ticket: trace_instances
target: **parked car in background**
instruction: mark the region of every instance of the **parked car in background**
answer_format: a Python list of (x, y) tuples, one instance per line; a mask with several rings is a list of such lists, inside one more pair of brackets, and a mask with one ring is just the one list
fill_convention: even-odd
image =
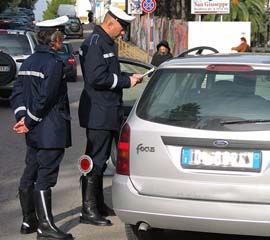
[(34, 52), (35, 47), (37, 44), (36, 36), (34, 32), (30, 31), (23, 30), (5, 29), (0, 29), (0, 97), (7, 98), (12, 94), (13, 81), (16, 79), (18, 71), (23, 61)]
[(67, 38), (72, 37), (77, 37), (82, 38), (83, 36), (83, 26), (79, 18), (74, 16), (67, 16), (69, 17), (69, 21), (65, 24), (65, 29), (64, 31)]
[(35, 21), (35, 16), (33, 10), (28, 8), (21, 7), (18, 7), (14, 8), (7, 8), (2, 12), (5, 14), (10, 14), (14, 16), (15, 15), (16, 17), (21, 16), (25, 16), (29, 18), (30, 18), (31, 21)]
[(191, 56), (172, 59), (160, 65), (151, 78), (142, 95), (136, 103), (122, 129), (119, 141), (116, 173), (113, 178), (112, 191), (113, 206), (117, 215), (125, 224), (127, 238), (131, 240), (152, 239), (157, 231), (160, 237), (164, 229), (262, 236), (270, 236), (269, 212), (270, 208), (270, 110), (270, 55), (260, 54), (237, 53), (225, 55), (213, 54), (205, 56)]
[(64, 41), (62, 47), (59, 51), (57, 51), (58, 54), (62, 59), (64, 63), (64, 77), (68, 80), (66, 81), (76, 82), (77, 78), (77, 64), (76, 57), (75, 57), (78, 53), (73, 51), (73, 49), (72, 44), (68, 41)]

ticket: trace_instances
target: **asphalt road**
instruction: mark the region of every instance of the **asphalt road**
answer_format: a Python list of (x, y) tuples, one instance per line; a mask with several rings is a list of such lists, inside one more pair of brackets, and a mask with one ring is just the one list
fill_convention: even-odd
[[(78, 82), (68, 83), (69, 94), (72, 120), (72, 134), (73, 146), (66, 150), (65, 156), (61, 166), (60, 173), (57, 185), (53, 189), (53, 209), (56, 225), (65, 231), (71, 232), (76, 238), (76, 240), (87, 240), (91, 239), (100, 240), (126, 240), (123, 223), (116, 216), (108, 218), (113, 222), (113, 226), (107, 227), (102, 227), (84, 224), (79, 224), (79, 215), (81, 203), (81, 198), (79, 180), (80, 175), (77, 165), (78, 158), (84, 153), (85, 143), (85, 135), (84, 130), (79, 127), (77, 112), (78, 108), (78, 101), (83, 84), (80, 70), (79, 73)], [(25, 147), (24, 136), (12, 133), (12, 127), (14, 123), (14, 117), (8, 101), (0, 100), (0, 171), (0, 240), (31, 240), (36, 239), (36, 234), (22, 235), (19, 233), (20, 225), (22, 220), (18, 197), (16, 196), (18, 187), (19, 179), (22, 173), (24, 166)], [(159, 236), (156, 240), (166, 239), (173, 240), (181, 239), (204, 240), (260, 240), (265, 238), (239, 236), (235, 236), (212, 234), (186, 232), (182, 233), (175, 231), (166, 231), (164, 234)], [(105, 199), (108, 205), (112, 207), (111, 198), (111, 182), (112, 176), (106, 175), (104, 182), (104, 187)], [(72, 40), (76, 51), (81, 40)]]

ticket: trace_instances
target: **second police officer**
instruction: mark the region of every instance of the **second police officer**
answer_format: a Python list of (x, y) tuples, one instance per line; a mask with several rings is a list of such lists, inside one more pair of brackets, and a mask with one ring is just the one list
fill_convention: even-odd
[(63, 35), (60, 31), (56, 31), (54, 25), (61, 23), (67, 22), (68, 18), (65, 16), (55, 20), (49, 20), (39, 23), (50, 28), (41, 28), (37, 34), (39, 44), (32, 55), (24, 61), (18, 73), (18, 78), (14, 84), (11, 100), (11, 104), (14, 111), (17, 122), (14, 126), (13, 130), (17, 133), (25, 133), (26, 137), (27, 152), (25, 160), (26, 166), (20, 181), (19, 190), (20, 201), (23, 214), (23, 223), (21, 227), (21, 234), (27, 234), (37, 231), (37, 239), (44, 240), (52, 239), (73, 240), (72, 234), (63, 233), (54, 223), (52, 212), (52, 193), (51, 188), (55, 186), (57, 181), (60, 163), (64, 155), (64, 148), (71, 146), (71, 137), (69, 103), (67, 93), (67, 86), (66, 81), (62, 79), (63, 69), (63, 63), (56, 51), (62, 48)]

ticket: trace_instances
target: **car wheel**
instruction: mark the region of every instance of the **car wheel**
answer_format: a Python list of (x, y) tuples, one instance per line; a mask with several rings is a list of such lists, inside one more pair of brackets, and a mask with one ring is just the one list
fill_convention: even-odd
[(1, 86), (5, 85), (9, 83), (15, 78), (16, 70), (16, 64), (12, 57), (7, 54), (3, 52), (0, 52), (0, 86)]
[(116, 168), (117, 154), (117, 147), (115, 139), (114, 138), (112, 142), (111, 153), (111, 159), (112, 163)]
[(151, 228), (146, 231), (139, 231), (138, 229), (138, 225), (125, 224), (125, 229), (126, 235), (128, 240), (155, 240), (162, 239), (162, 234), (163, 230), (161, 229), (159, 229)]
[(11, 90), (7, 89), (9, 90), (4, 89), (3, 88), (1, 92), (0, 90), (0, 97), (4, 99), (8, 99), (11, 95), (12, 94), (12, 90), (10, 89)]
[(70, 82), (76, 82), (77, 80), (77, 76), (69, 76), (68, 78), (67, 76), (67, 81)]

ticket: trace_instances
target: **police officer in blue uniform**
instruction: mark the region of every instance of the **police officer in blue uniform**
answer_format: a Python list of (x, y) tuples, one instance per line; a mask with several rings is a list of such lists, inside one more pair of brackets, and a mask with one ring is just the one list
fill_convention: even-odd
[(86, 128), (87, 144), (85, 154), (92, 158), (94, 166), (92, 171), (85, 176), (81, 176), (82, 186), (82, 207), (81, 211), (80, 222), (90, 224), (110, 226), (111, 222), (103, 217), (108, 215), (109, 208), (104, 204), (103, 187), (103, 173), (107, 167), (106, 162), (110, 155), (112, 141), (114, 137), (117, 137), (123, 120), (122, 97), (122, 89), (132, 87), (141, 82), (141, 74), (125, 75), (121, 74), (118, 59), (118, 51), (115, 39), (120, 36), (124, 36), (128, 25), (136, 18), (130, 16), (120, 9), (116, 7), (111, 6), (105, 17), (101, 26), (95, 26), (94, 30), (86, 39), (81, 46), (80, 59), (84, 80), (84, 88), (80, 97), (79, 112), (80, 127)]
[[(26, 139), (27, 150), (25, 162), (26, 166), (20, 180), (19, 191), (20, 201), (23, 214), (23, 223), (21, 227), (21, 234), (27, 234), (37, 231), (37, 239), (55, 239), (68, 240), (73, 239), (72, 235), (63, 232), (55, 226), (52, 214), (51, 188), (56, 185), (60, 163), (64, 155), (64, 148), (71, 146), (71, 138), (70, 119), (69, 102), (67, 92), (67, 85), (65, 81), (62, 77), (63, 71), (63, 63), (56, 53), (62, 46), (63, 34), (59, 31), (42, 28), (37, 35), (39, 44), (36, 48), (34, 54), (24, 61), (18, 73), (18, 79), (15, 81), (11, 98), (11, 104), (14, 111), (17, 122), (12, 129), (17, 133), (25, 133)], [(52, 26), (55, 22), (48, 22), (44, 21), (46, 26)], [(65, 17), (60, 20), (65, 22), (69, 19)], [(60, 22), (56, 20), (56, 25)]]

